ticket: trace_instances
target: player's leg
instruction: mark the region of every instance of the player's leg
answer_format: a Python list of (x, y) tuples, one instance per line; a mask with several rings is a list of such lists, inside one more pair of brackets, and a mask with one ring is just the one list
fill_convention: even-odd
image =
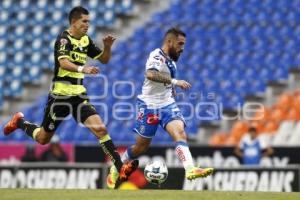
[[(5, 125), (4, 130), (4, 134), (7, 135), (11, 134), (13, 131), (19, 128), (23, 130), (28, 136), (32, 138), (40, 144), (44, 145), (45, 144), (49, 143), (55, 131), (61, 122), (63, 118), (67, 116), (70, 111), (69, 110), (69, 106), (63, 105), (61, 103), (55, 104), (56, 100), (53, 96), (49, 95), (47, 104), (46, 106), (42, 124), (42, 126), (38, 126), (38, 125), (25, 120), (24, 118), (24, 114), (20, 112), (16, 113), (9, 122)], [(59, 117), (61, 118), (56, 118)]]
[(144, 102), (140, 101), (137, 101), (137, 116), (138, 116), (136, 121), (135, 124), (134, 132), (138, 134), (136, 136), (136, 140), (135, 144), (129, 147), (122, 156), (123, 161), (135, 159), (136, 158), (147, 151), (156, 132), (159, 124), (159, 113), (158, 115), (159, 110), (157, 109), (148, 109)]
[[(151, 141), (151, 139), (149, 138), (145, 138), (139, 135), (137, 135), (135, 144), (127, 148), (127, 149), (123, 154), (121, 158), (123, 163), (127, 163), (127, 162), (136, 160), (138, 157), (138, 156), (147, 151), (150, 145)], [(109, 173), (107, 177), (107, 185), (109, 189), (115, 188), (115, 186), (116, 182), (119, 177), (119, 174), (115, 166), (111, 166), (110, 169)]]
[[(121, 158), (123, 163), (127, 163), (128, 162), (137, 160), (138, 156), (142, 154), (147, 151), (151, 143), (151, 138), (145, 138), (139, 135), (137, 135), (135, 144), (127, 148), (125, 152), (123, 154)], [(116, 167), (115, 166), (111, 166), (107, 178), (107, 185), (109, 189), (115, 188), (115, 186), (116, 182), (119, 177), (119, 174)]]
[(190, 152), (189, 148), (187, 144), (187, 138), (186, 134), (184, 130), (184, 122), (178, 119), (175, 119), (171, 121), (166, 124), (165, 129), (173, 139), (176, 143), (175, 151), (177, 156), (181, 161), (185, 169), (188, 170), (195, 166), (194, 165), (193, 159)]
[(185, 170), (187, 179), (194, 179), (200, 177), (205, 177), (211, 174), (212, 174), (213, 170), (212, 168), (208, 168), (204, 169), (197, 167), (194, 166), (193, 158), (192, 157), (189, 147), (187, 143), (187, 135), (184, 128), (185, 128), (185, 120), (176, 103), (167, 106), (161, 109), (161, 123), (162, 127), (166, 130), (176, 143), (175, 151), (178, 158), (182, 163)]
[[(150, 145), (153, 136), (154, 136), (157, 129), (159, 123), (157, 115), (155, 110), (151, 109), (147, 109), (146, 105), (142, 102), (138, 101), (137, 105), (138, 109), (137, 117), (138, 115), (138, 117), (135, 123), (135, 127), (133, 131), (137, 133), (136, 139), (136, 143), (128, 148), (122, 156), (122, 161), (124, 162), (133, 160), (143, 153), (146, 152)], [(107, 177), (107, 185), (109, 188), (114, 187), (116, 182), (119, 175), (116, 168), (112, 166), (109, 173)]]
[(111, 160), (118, 170), (119, 172), (123, 164), (120, 157), (119, 153), (117, 152), (112, 140), (111, 139), (107, 131), (106, 127), (98, 114), (95, 114), (90, 116), (84, 121), (84, 125), (91, 130), (92, 133), (98, 138), (100, 145), (102, 148), (104, 152)]
[(125, 163), (122, 163), (120, 156), (115, 147), (113, 142), (110, 137), (107, 131), (106, 127), (93, 105), (89, 103), (89, 100), (85, 97), (81, 100), (82, 102), (78, 105), (73, 107), (76, 107), (77, 112), (73, 112), (73, 115), (76, 120), (83, 123), (86, 127), (90, 129), (93, 134), (97, 137), (102, 148), (105, 154), (109, 157), (116, 167), (119, 173), (122, 180), (127, 180), (130, 175), (133, 171), (135, 171), (138, 166), (138, 162), (137, 160)]
[[(83, 97), (82, 101), (76, 108), (77, 112), (73, 112), (73, 117), (74, 117), (76, 121), (83, 123), (98, 139), (101, 147), (106, 155), (110, 158), (113, 163), (114, 168), (113, 173), (113, 180), (115, 181), (107, 181), (109, 188), (114, 188), (120, 172), (122, 171), (123, 163), (120, 156), (115, 147), (107, 131), (106, 127), (101, 118), (98, 114), (96, 110), (93, 105), (91, 105), (88, 101), (88, 99), (83, 99), (88, 97)], [(132, 173), (135, 169), (133, 168), (138, 166), (131, 166), (129, 165), (133, 163), (129, 163), (128, 167), (128, 169), (132, 171), (129, 173)], [(111, 179), (111, 176), (108, 178)], [(124, 165), (125, 167), (126, 169), (126, 165)]]
[[(84, 121), (84, 125), (90, 129), (93, 133), (99, 140), (100, 145), (102, 148), (105, 154), (110, 158), (117, 170), (117, 174), (115, 178), (119, 178), (123, 181), (127, 180), (130, 175), (137, 169), (138, 165), (138, 160), (134, 160), (124, 163), (121, 160), (121, 158), (114, 145), (112, 140), (107, 132), (107, 130), (99, 115), (96, 114), (89, 117)], [(113, 184), (112, 189), (115, 185)]]
[(8, 135), (15, 131), (15, 130), (20, 128), (21, 129), (30, 137), (37, 141), (38, 143), (43, 144), (47, 144), (50, 140), (54, 133), (55, 132), (46, 132), (43, 127), (39, 127), (39, 126), (33, 123), (29, 122), (24, 119), (24, 117), (23, 113), (19, 112), (17, 112), (12, 118), (4, 127), (4, 134), (7, 135)]
[(127, 149), (124, 153), (121, 158), (123, 162), (125, 162), (129, 160), (133, 160), (140, 156), (141, 154), (145, 153), (148, 149), (151, 143), (152, 138), (147, 138), (140, 135), (137, 135), (135, 144), (127, 148)]
[(181, 120), (175, 120), (177, 119), (170, 121), (165, 127), (166, 130), (170, 135), (176, 143), (175, 151), (177, 156), (182, 163), (186, 172), (186, 178), (190, 180), (197, 179), (195, 178), (205, 177), (211, 175), (213, 172), (213, 168), (205, 168), (195, 167), (194, 164), (192, 156), (186, 139), (187, 137), (184, 128), (184, 122)]

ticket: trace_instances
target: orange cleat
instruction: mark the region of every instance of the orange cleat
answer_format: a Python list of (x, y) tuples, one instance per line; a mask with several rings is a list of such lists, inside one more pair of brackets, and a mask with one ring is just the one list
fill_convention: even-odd
[(138, 168), (139, 161), (137, 160), (133, 160), (123, 164), (120, 171), (119, 176), (119, 180), (123, 182), (123, 181), (127, 181), (127, 180), (132, 173)]
[(10, 134), (17, 129), (18, 129), (17, 124), (18, 121), (22, 118), (24, 118), (24, 114), (21, 112), (17, 112), (12, 118), (4, 127), (4, 135), (6, 135), (6, 136)]

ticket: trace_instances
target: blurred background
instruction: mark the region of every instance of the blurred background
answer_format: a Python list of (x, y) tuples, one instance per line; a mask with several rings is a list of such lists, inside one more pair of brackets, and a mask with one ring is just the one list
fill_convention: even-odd
[[(67, 14), (73, 6), (82, 5), (90, 11), (91, 23), (89, 34), (101, 48), (101, 38), (108, 33), (118, 37), (110, 61), (106, 66), (92, 60), (88, 63), (101, 67), (102, 77), (86, 77), (85, 82), (89, 95), (102, 96), (92, 100), (106, 124), (112, 139), (122, 152), (126, 146), (134, 142), (133, 126), (135, 117), (129, 112), (115, 112), (118, 110), (135, 104), (135, 97), (139, 94), (144, 78), (145, 63), (149, 54), (152, 50), (161, 46), (164, 32), (172, 26), (178, 26), (188, 35), (185, 50), (178, 62), (178, 78), (188, 80), (192, 85), (192, 89), (184, 93), (178, 90), (177, 101), (187, 121), (187, 131), (192, 152), (196, 162), (202, 165), (215, 167), (220, 170), (211, 178), (190, 183), (183, 179), (184, 174), (172, 151), (173, 143), (170, 137), (160, 129), (153, 141), (152, 149), (141, 159), (142, 165), (153, 159), (163, 159), (168, 165), (175, 178), (168, 178), (165, 188), (181, 189), (240, 190), (237, 181), (241, 179), (251, 180), (243, 183), (242, 190), (267, 191), (299, 191), (299, 169), (300, 159), (297, 155), (300, 149), (300, 22), (300, 0), (140, 0), (2, 0), (0, 6), (0, 132), (7, 121), (16, 111), (23, 111), (27, 120), (40, 124), (41, 122), (54, 68), (53, 46), (57, 35), (68, 27)], [(77, 167), (76, 163), (106, 163), (106, 159), (98, 146), (96, 138), (85, 128), (78, 125), (70, 118), (61, 124), (56, 134), (55, 144), (59, 143), (68, 163)], [(0, 170), (6, 169), (5, 164), (19, 164), (24, 173), (28, 173), (28, 166), (20, 164), (23, 155), (32, 153), (41, 162), (42, 153), (51, 146), (38, 146), (20, 130), (7, 137), (0, 134), (0, 163), (4, 164)], [(266, 147), (273, 149), (273, 153), (264, 156), (265, 148), (261, 149), (260, 161), (250, 168), (243, 166), (244, 162), (243, 158), (235, 153), (234, 149), (239, 148), (245, 153), (243, 142), (250, 127), (255, 127), (258, 133), (253, 140), (263, 141)], [(135, 179), (127, 187), (140, 188), (148, 187), (141, 173), (137, 174)], [(107, 168), (104, 164), (99, 171), (97, 183), (86, 188), (105, 187), (103, 182)], [(3, 177), (0, 187), (35, 187), (31, 185), (13, 183)], [(56, 164), (66, 171), (66, 176), (70, 175), (70, 168)], [(17, 172), (10, 171), (11, 178), (19, 176)], [(116, 115), (123, 120), (115, 120)], [(59, 187), (68, 187), (62, 183)], [(46, 168), (41, 163), (38, 167)], [(37, 167), (29, 164), (30, 168)]]

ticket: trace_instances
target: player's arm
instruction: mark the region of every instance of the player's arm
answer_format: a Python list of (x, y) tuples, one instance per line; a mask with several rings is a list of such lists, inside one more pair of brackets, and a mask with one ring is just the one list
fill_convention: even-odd
[(236, 146), (234, 150), (234, 154), (240, 158), (243, 158), (243, 154), (244, 156), (243, 151), (245, 138), (244, 136), (240, 141), (238, 145)]
[(264, 137), (259, 137), (258, 140), (259, 138), (261, 148), (262, 150), (262, 156), (265, 157), (272, 155), (274, 152), (273, 148), (268, 145), (266, 141), (266, 138)]
[(69, 71), (75, 72), (79, 72), (87, 74), (95, 74), (99, 73), (99, 69), (97, 67), (91, 66), (79, 66), (73, 63), (67, 58), (62, 58), (58, 60), (61, 68), (66, 70)]
[(108, 63), (111, 57), (111, 48), (113, 44), (116, 39), (116, 38), (110, 35), (107, 36), (102, 39), (103, 41), (103, 45), (104, 47), (102, 52), (98, 59), (101, 63), (105, 64)]
[(272, 155), (274, 152), (273, 148), (269, 147), (268, 147), (264, 149), (262, 155), (264, 157), (266, 157)]
[(240, 147), (238, 145), (234, 150), (235, 155), (236, 155), (240, 158), (244, 157), (243, 156), (243, 153)]
[(160, 83), (168, 84), (172, 84), (186, 90), (191, 88), (191, 84), (184, 80), (180, 80), (172, 79), (169, 74), (162, 72), (159, 71), (154, 69), (148, 69), (145, 74), (146, 78), (152, 81)]

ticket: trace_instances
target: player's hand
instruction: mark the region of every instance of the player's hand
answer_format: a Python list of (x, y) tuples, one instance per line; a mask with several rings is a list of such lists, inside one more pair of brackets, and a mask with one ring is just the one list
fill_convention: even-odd
[(112, 45), (116, 39), (116, 38), (110, 35), (107, 35), (109, 36), (105, 36), (102, 40), (103, 40), (103, 43), (104, 47), (111, 47)]
[(81, 71), (85, 74), (98, 74), (100, 72), (98, 68), (93, 66), (84, 66), (83, 71)]
[(191, 88), (191, 84), (184, 80), (178, 80), (176, 84), (176, 86), (177, 86), (184, 90), (187, 90)]

